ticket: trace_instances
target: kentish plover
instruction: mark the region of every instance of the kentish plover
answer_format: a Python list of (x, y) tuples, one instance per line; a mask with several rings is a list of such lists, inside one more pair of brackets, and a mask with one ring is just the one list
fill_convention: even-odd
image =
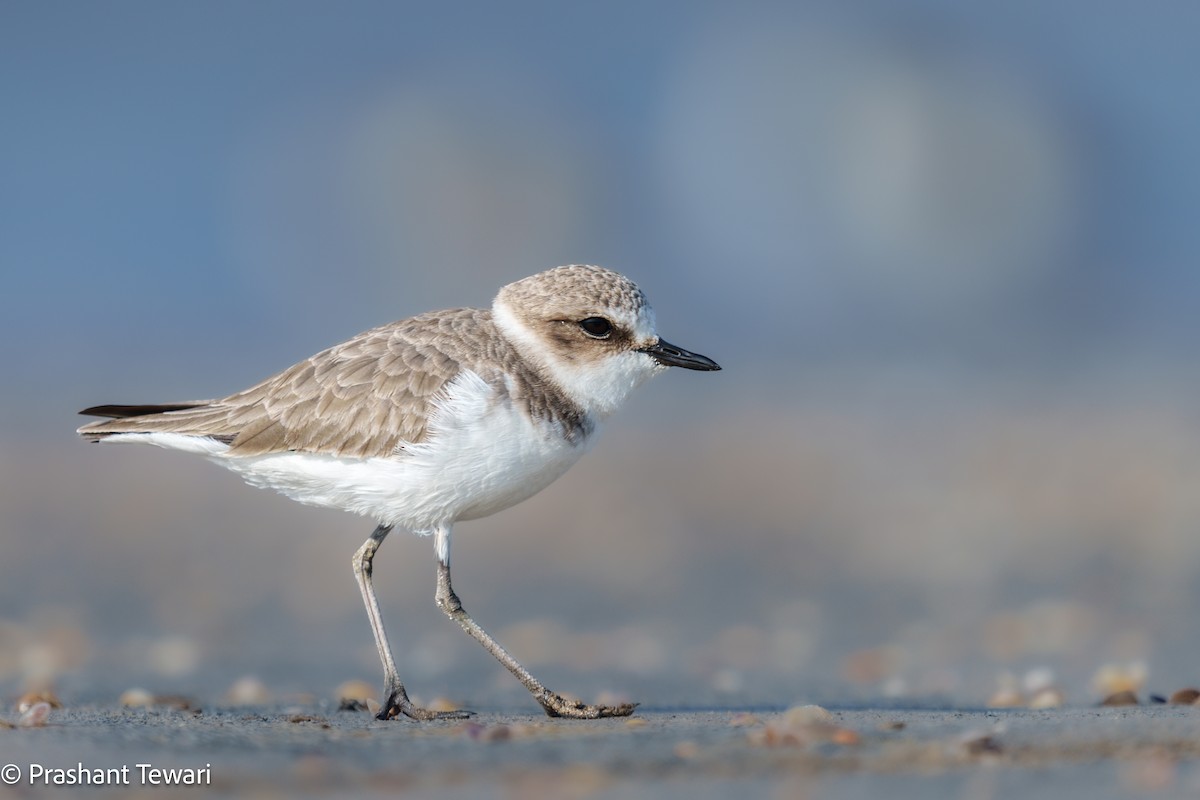
[(274, 489), (302, 503), (346, 510), (372, 518), (379, 524), (352, 560), (385, 671), (384, 701), (378, 716), (383, 720), (402, 714), (417, 719), (460, 717), (467, 712), (437, 712), (413, 705), (398, 675), (372, 585), (372, 556), (395, 525), (435, 537), (438, 605), (519, 679), (550, 716), (589, 718), (629, 715), (635, 704), (589, 705), (565, 699), (544, 686), (468, 616), (451, 585), (449, 548), (453, 523), (487, 516), (532, 496), (565, 472), (591, 446), (600, 425), (645, 380), (671, 366), (707, 371), (721, 369), (713, 360), (668, 344), (657, 335), (653, 311), (638, 286), (622, 275), (595, 265), (555, 268), (502, 287), (490, 310), (459, 309), (428, 313), (369, 330), (224, 399), (157, 405), (105, 405), (84, 409), (83, 414), (110, 418), (82, 426), (78, 432), (90, 441), (143, 443), (200, 454), (240, 475), (252, 485)]

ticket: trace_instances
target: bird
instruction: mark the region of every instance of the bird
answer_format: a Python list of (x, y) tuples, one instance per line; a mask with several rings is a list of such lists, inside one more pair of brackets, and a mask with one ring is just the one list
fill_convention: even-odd
[(351, 559), (385, 675), (378, 719), (462, 719), (471, 711), (425, 709), (411, 701), (397, 669), (374, 590), (372, 564), (378, 548), (395, 526), (433, 538), (436, 564), (436, 605), (514, 675), (550, 717), (586, 719), (629, 716), (637, 704), (591, 705), (549, 690), (469, 616), (451, 583), (450, 546), (454, 523), (485, 517), (527, 499), (557, 479), (589, 449), (603, 424), (641, 383), (671, 367), (708, 372), (722, 369), (713, 359), (670, 344), (657, 334), (654, 312), (641, 289), (623, 274), (597, 266), (568, 264), (502, 286), (488, 309), (462, 308), (425, 313), (365, 331), (256, 384), (221, 399), (160, 404), (92, 406), (79, 413), (102, 418), (77, 429), (89, 442), (146, 444), (200, 455), (240, 475), (249, 485), (272, 489), (304, 504), (340, 509), (371, 518), (377, 526)]

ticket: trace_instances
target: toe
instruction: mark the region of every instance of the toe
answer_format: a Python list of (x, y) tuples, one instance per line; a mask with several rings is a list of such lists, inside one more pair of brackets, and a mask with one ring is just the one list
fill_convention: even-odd
[(616, 706), (588, 705), (579, 701), (568, 700), (556, 694), (548, 692), (538, 699), (548, 716), (578, 719), (594, 719), (614, 717), (622, 717), (631, 715), (637, 707), (638, 703), (627, 703)]

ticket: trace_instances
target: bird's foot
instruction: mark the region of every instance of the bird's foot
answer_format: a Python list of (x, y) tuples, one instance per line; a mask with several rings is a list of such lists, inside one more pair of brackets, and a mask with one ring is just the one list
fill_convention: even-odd
[(474, 712), (463, 710), (454, 710), (444, 711), (427, 709), (414, 705), (404, 692), (394, 692), (389, 693), (387, 700), (375, 718), (381, 720), (390, 720), (402, 715), (420, 721), (455, 719), (466, 719), (472, 716)]
[(589, 705), (577, 700), (569, 700), (548, 690), (544, 690), (536, 698), (543, 708), (548, 716), (578, 719), (593, 719), (631, 716), (639, 703), (623, 703), (615, 706), (595, 705)]

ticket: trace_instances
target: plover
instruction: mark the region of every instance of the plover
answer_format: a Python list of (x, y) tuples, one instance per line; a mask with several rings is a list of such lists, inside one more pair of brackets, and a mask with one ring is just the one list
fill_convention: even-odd
[(549, 690), (470, 618), (451, 585), (450, 543), (453, 524), (490, 515), (532, 496), (565, 472), (592, 444), (601, 425), (642, 382), (671, 366), (707, 371), (721, 369), (714, 360), (669, 344), (657, 335), (653, 311), (638, 286), (621, 274), (595, 266), (572, 265), (549, 270), (502, 287), (489, 310), (464, 308), (423, 314), (366, 331), (257, 384), (222, 399), (157, 405), (101, 405), (80, 413), (109, 418), (82, 426), (78, 432), (90, 441), (142, 443), (199, 454), (235, 472), (251, 485), (274, 489), (302, 503), (341, 509), (372, 518), (378, 525), (352, 560), (386, 676), (380, 720), (404, 715), (418, 720), (465, 717), (471, 712), (429, 710), (412, 704), (398, 675), (372, 583), (372, 558), (395, 525), (434, 537), (437, 575), (436, 604), (517, 678), (551, 717), (592, 718), (630, 715), (636, 704), (590, 705), (565, 698)]

